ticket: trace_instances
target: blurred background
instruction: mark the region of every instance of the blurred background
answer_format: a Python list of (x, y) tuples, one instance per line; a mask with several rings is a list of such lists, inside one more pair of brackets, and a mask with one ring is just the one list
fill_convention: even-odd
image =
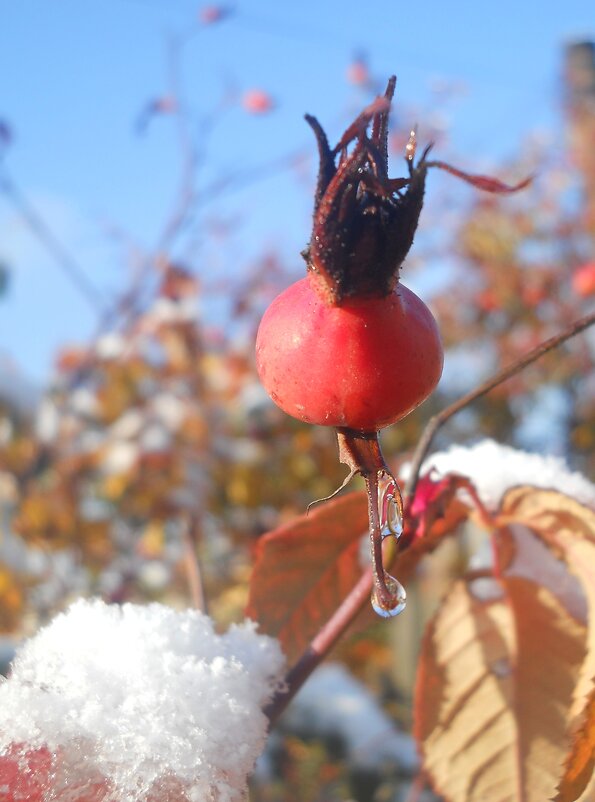
[[(259, 317), (275, 294), (305, 271), (300, 252), (308, 241), (318, 154), (303, 113), (317, 116), (333, 142), (394, 73), (398, 76), (390, 139), (391, 176), (404, 175), (404, 147), (413, 126), (422, 145), (434, 142), (437, 157), (470, 172), (492, 174), (510, 182), (534, 175), (530, 189), (504, 199), (482, 194), (445, 174), (431, 173), (419, 235), (403, 270), (402, 279), (432, 306), (448, 349), (444, 377), (432, 400), (382, 437), (386, 455), (396, 465), (408, 457), (430, 415), (508, 362), (592, 308), (595, 291), (595, 23), (590, 2), (571, 0), (540, 13), (510, 0), (487, 6), (469, 2), (423, 6), (379, 0), (366, 4), (245, 2), (198, 5), (188, 0), (108, 0), (93, 2), (23, 0), (0, 8), (0, 388), (0, 662), (9, 660), (14, 644), (78, 594), (98, 594), (113, 601), (156, 599), (179, 605), (208, 596), (210, 611), (221, 625), (242, 616), (253, 547), (261, 534), (303, 512), (308, 503), (331, 492), (343, 479), (332, 431), (299, 425), (275, 408), (258, 385), (252, 347)], [(441, 435), (440, 446), (491, 437), (511, 445), (561, 456), (592, 479), (595, 462), (594, 336), (582, 335), (456, 417)], [(359, 799), (394, 798), (396, 780), (373, 767), (366, 782), (351, 778), (336, 743), (295, 738), (281, 746), (255, 799), (315, 799), (313, 788)], [(452, 551), (437, 563), (425, 609), (410, 620), (398, 667), (386, 626), (344, 646), (343, 661), (382, 699), (394, 725), (407, 729), (418, 633), (447, 581), (466, 556)]]

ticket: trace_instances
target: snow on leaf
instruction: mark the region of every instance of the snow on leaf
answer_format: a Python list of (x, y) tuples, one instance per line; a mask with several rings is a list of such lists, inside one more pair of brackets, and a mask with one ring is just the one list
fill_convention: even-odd
[(553, 796), (561, 776), (568, 746), (565, 733), (574, 686), (584, 654), (584, 627), (572, 618), (548, 590), (524, 579), (512, 578), (501, 581), (505, 597), (486, 601), (476, 598), (464, 582), (458, 582), (444, 601), (424, 636), (415, 699), (415, 730), (426, 769), (439, 793), (452, 802), (476, 802), (492, 799), (502, 802), (543, 802)]
[(368, 528), (367, 505), (364, 492), (357, 492), (332, 500), (291, 522), (263, 536), (258, 544), (251, 582), (247, 615), (258, 621), (262, 631), (279, 639), (289, 660), (296, 658), (307, 646), (311, 638), (336, 609), (361, 576), (363, 566), (360, 560), (360, 541)]
[(504, 494), (513, 487), (527, 485), (549, 489), (555, 488), (584, 503), (595, 507), (595, 486), (580, 473), (571, 471), (563, 459), (557, 457), (525, 452), (500, 444), (487, 438), (470, 447), (454, 445), (446, 451), (431, 454), (423, 465), (424, 473), (433, 467), (441, 474), (455, 473), (466, 476), (472, 480), (484, 505), (491, 509), (497, 509)]
[(570, 572), (580, 581), (587, 603), (589, 627), (587, 644), (588, 651), (575, 692), (572, 713), (573, 718), (581, 716), (591, 693), (593, 680), (595, 676), (595, 512), (572, 498), (556, 491), (548, 490), (539, 490), (533, 487), (519, 487), (509, 491), (503, 499), (500, 512), (502, 520), (509, 523), (519, 523), (529, 528), (551, 549), (564, 560)]

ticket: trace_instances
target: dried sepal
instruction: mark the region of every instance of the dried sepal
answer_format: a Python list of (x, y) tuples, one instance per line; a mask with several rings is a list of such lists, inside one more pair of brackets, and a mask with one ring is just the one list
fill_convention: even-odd
[(417, 142), (416, 130), (412, 130), (405, 152), (407, 176), (390, 178), (388, 174), (388, 122), (396, 81), (394, 76), (389, 79), (385, 94), (368, 105), (347, 128), (335, 147), (331, 148), (325, 133), (317, 119), (310, 115), (305, 116), (317, 139), (320, 162), (314, 205), (313, 227), (310, 241), (303, 254), (312, 277), (318, 277), (317, 287), (329, 304), (340, 305), (352, 298), (384, 297), (392, 292), (398, 280), (400, 268), (412, 245), (423, 204), (426, 176), (429, 168), (436, 167), (446, 171), (482, 190), (494, 193), (512, 193), (524, 188), (531, 179), (510, 186), (488, 176), (472, 175), (441, 161), (427, 161), (431, 145), (427, 146), (416, 164), (415, 157)]

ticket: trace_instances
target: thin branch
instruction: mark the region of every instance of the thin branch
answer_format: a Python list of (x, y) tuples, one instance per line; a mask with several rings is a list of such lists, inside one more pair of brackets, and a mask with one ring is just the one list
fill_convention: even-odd
[(546, 340), (506, 367), (481, 384), (474, 390), (466, 394), (430, 419), (416, 448), (412, 462), (410, 475), (407, 481), (404, 494), (407, 499), (411, 499), (415, 492), (422, 464), (428, 453), (438, 430), (452, 417), (466, 407), (515, 375), (547, 353), (589, 327), (595, 323), (595, 311), (573, 322), (558, 334)]
[(30, 203), (13, 180), (4, 171), (0, 178), (0, 190), (12, 204), (34, 235), (52, 257), (57, 265), (79, 293), (96, 312), (102, 312), (104, 308), (101, 298), (101, 292), (87, 277), (82, 267), (56, 236), (41, 216)]
[(188, 222), (188, 217), (196, 198), (195, 176), (197, 165), (197, 154), (189, 129), (189, 122), (183, 98), (180, 73), (180, 63), (183, 47), (191, 37), (171, 37), (167, 40), (167, 54), (168, 94), (175, 102), (174, 114), (176, 135), (178, 140), (181, 162), (179, 182), (174, 208), (168, 217), (154, 247), (141, 264), (137, 275), (129, 288), (122, 296), (112, 313), (103, 320), (100, 330), (103, 331), (119, 320), (120, 326), (125, 327), (133, 322), (146, 300), (143, 290), (147, 288), (159, 262), (161, 255), (168, 252), (181, 231)]
[(405, 802), (419, 802), (427, 784), (427, 782), (424, 771), (420, 770), (413, 782), (410, 788), (407, 796)]
[(275, 723), (310, 675), (323, 660), (336, 643), (355, 619), (364, 606), (369, 601), (373, 586), (373, 575), (372, 568), (367, 568), (358, 582), (332, 616), (314, 638), (309, 646), (289, 672), (286, 678), (286, 688), (276, 696), (265, 711), (271, 726)]
[(191, 601), (194, 608), (206, 613), (208, 612), (206, 596), (204, 590), (204, 585), (202, 579), (202, 571), (197, 549), (198, 549), (199, 534), (198, 529), (199, 524), (196, 516), (190, 515), (185, 523), (183, 532), (185, 556), (185, 564), (187, 580)]
[[(96, 341), (102, 334), (117, 325), (123, 329), (130, 327), (142, 310), (152, 286), (151, 279), (159, 269), (160, 259), (171, 247), (176, 238), (187, 223), (189, 214), (196, 200), (195, 176), (198, 160), (196, 149), (189, 131), (189, 120), (183, 103), (180, 73), (180, 61), (183, 47), (189, 42), (193, 34), (185, 36), (171, 37), (167, 40), (167, 50), (168, 95), (175, 101), (174, 115), (181, 159), (180, 177), (174, 208), (166, 221), (154, 247), (141, 261), (135, 276), (128, 287), (113, 306), (107, 310), (100, 320), (92, 340)], [(79, 381), (84, 377), (86, 370), (82, 369), (75, 380)], [(92, 357), (89, 361), (89, 368), (92, 364)]]
[(168, 250), (172, 242), (183, 227), (186, 221), (196, 196), (195, 175), (197, 164), (197, 156), (195, 146), (189, 131), (188, 116), (183, 104), (180, 71), (180, 63), (184, 39), (179, 37), (171, 37), (168, 43), (169, 94), (176, 99), (177, 107), (175, 116), (176, 126), (176, 131), (182, 163), (181, 168), (180, 182), (176, 207), (167, 222), (154, 252), (159, 253)]

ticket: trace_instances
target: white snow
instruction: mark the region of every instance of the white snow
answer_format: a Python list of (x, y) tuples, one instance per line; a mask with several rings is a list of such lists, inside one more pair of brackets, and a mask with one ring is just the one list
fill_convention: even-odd
[(123, 355), (126, 349), (126, 342), (123, 336), (117, 333), (109, 333), (102, 336), (97, 340), (95, 348), (97, 354), (101, 359), (108, 360), (112, 360), (117, 359)]
[(318, 667), (299, 692), (284, 716), (284, 723), (289, 729), (321, 736), (339, 735), (343, 738), (350, 763), (361, 768), (377, 769), (385, 763), (398, 766), (407, 773), (414, 773), (419, 763), (413, 738), (399, 731), (368, 690), (340, 663), (328, 663)]
[(172, 300), (165, 298), (160, 298), (154, 303), (150, 312), (150, 317), (157, 322), (162, 323), (192, 321), (196, 319), (197, 313), (197, 303), (195, 297), (190, 297), (180, 300)]
[(578, 472), (572, 472), (562, 458), (529, 453), (499, 444), (492, 440), (485, 439), (470, 447), (454, 446), (444, 452), (438, 452), (429, 456), (421, 471), (425, 473), (434, 466), (440, 474), (457, 473), (469, 477), (473, 482), (484, 504), (491, 509), (497, 508), (505, 492), (516, 485), (530, 485), (535, 487), (553, 489), (566, 494), (589, 506), (595, 506), (595, 485)]
[(123, 440), (117, 440), (107, 445), (101, 463), (101, 468), (107, 475), (112, 474), (125, 473), (132, 469), (139, 455), (140, 451), (139, 447), (137, 443)]
[[(104, 802), (143, 802), (149, 798), (169, 798), (167, 789), (180, 789), (175, 798), (192, 802), (231, 802), (245, 798), (246, 780), (265, 742), (267, 720), (262, 710), (280, 684), (284, 660), (277, 640), (257, 634), (253, 621), (231, 627), (224, 635), (215, 634), (211, 619), (197, 611), (178, 612), (159, 604), (111, 606), (97, 600), (77, 602), (21, 647), (14, 662), (11, 677), (0, 686), (0, 755), (17, 742), (36, 748), (46, 745), (54, 755), (59, 754), (59, 767), (53, 781), (74, 788), (82, 777), (106, 777), (111, 789)], [(53, 798), (66, 799), (58, 790), (52, 788)]]
[(108, 429), (110, 438), (114, 440), (134, 438), (138, 436), (146, 422), (145, 417), (142, 411), (136, 408), (132, 408), (125, 411)]
[(161, 422), (169, 431), (174, 432), (179, 429), (187, 415), (187, 406), (185, 402), (171, 393), (160, 392), (151, 399), (150, 405), (153, 412)]
[(60, 425), (60, 418), (59, 411), (55, 403), (50, 397), (46, 397), (41, 402), (38, 409), (35, 424), (35, 431), (42, 443), (50, 443), (55, 440), (58, 434)]

